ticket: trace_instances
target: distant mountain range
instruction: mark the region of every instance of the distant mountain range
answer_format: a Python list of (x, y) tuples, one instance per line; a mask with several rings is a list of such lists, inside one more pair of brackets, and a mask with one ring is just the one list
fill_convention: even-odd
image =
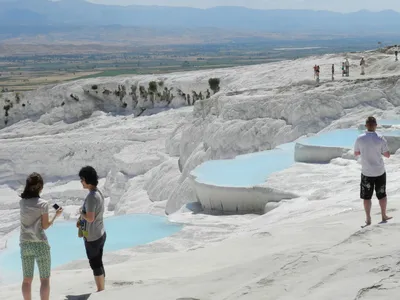
[(294, 10), (257, 10), (240, 7), (218, 7), (205, 10), (201, 9), (177, 7), (143, 6), (111, 6), (94, 4), (81, 0), (63, 0), (55, 2), (46, 0), (0, 0), (0, 32), (15, 31), (17, 26), (28, 30), (32, 26), (98, 26), (111, 25), (153, 27), (184, 27), (188, 28), (205, 27), (211, 27), (234, 30), (266, 31), (270, 32), (283, 33), (347, 34), (371, 35), (382, 33), (388, 33), (395, 34), (400, 32), (400, 13), (393, 11), (371, 12), (367, 11), (345, 14), (326, 11)]

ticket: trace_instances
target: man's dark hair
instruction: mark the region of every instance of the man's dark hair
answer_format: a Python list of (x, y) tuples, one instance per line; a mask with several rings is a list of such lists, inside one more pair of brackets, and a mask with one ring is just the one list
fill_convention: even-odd
[(377, 126), (377, 122), (375, 118), (371, 116), (367, 118), (366, 123), (366, 127), (369, 132), (375, 132)]
[(79, 173), (79, 177), (85, 181), (86, 183), (91, 185), (96, 186), (98, 185), (98, 176), (96, 170), (92, 167), (90, 166), (86, 166), (82, 168)]
[(377, 125), (377, 122), (375, 118), (371, 116), (367, 118), (366, 123), (368, 125)]

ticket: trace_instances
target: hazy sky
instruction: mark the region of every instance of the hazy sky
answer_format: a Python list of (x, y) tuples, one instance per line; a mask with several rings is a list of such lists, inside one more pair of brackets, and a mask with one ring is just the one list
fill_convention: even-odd
[(183, 6), (202, 8), (205, 8), (219, 6), (227, 6), (231, 5), (236, 6), (244, 6), (252, 8), (267, 9), (303, 9), (326, 10), (345, 12), (356, 11), (364, 9), (375, 11), (390, 9), (400, 11), (400, 0), (86, 0), (95, 3), (107, 4), (128, 5), (132, 4), (147, 5)]

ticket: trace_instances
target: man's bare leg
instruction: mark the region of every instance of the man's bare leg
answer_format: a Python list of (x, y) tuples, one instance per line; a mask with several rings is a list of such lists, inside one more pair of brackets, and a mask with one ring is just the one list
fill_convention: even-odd
[(386, 212), (387, 206), (387, 197), (380, 199), (379, 202), (381, 208), (382, 222), (385, 222), (393, 218), (388, 216), (387, 216)]
[(364, 207), (366, 215), (366, 224), (369, 225), (371, 224), (371, 211), (372, 203), (371, 199), (367, 200), (364, 199)]
[(99, 276), (95, 276), (94, 279), (95, 277), (95, 281), (97, 288), (97, 292), (100, 292), (104, 290), (105, 288), (105, 276), (103, 275)]

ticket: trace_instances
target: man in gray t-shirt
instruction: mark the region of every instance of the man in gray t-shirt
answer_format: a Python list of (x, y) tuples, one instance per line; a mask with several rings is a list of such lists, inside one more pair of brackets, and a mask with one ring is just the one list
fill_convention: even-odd
[(382, 155), (390, 159), (390, 153), (386, 139), (376, 133), (377, 123), (375, 117), (368, 117), (366, 124), (367, 131), (358, 137), (355, 143), (354, 150), (355, 157), (361, 156), (361, 161), (362, 169), (360, 189), (360, 198), (364, 200), (364, 207), (366, 215), (366, 226), (371, 225), (371, 200), (373, 195), (374, 189), (380, 204), (383, 223), (392, 218), (386, 215), (387, 202), (386, 185), (386, 174), (385, 167)]
[(94, 213), (95, 217), (93, 222), (88, 222), (84, 219), (82, 229), (86, 242), (91, 242), (95, 241), (99, 239), (103, 236), (105, 231), (104, 226), (103, 220), (104, 208), (104, 199), (99, 190), (93, 190), (95, 191), (90, 191), (85, 200), (82, 209), (82, 211), (85, 215), (88, 211)]

